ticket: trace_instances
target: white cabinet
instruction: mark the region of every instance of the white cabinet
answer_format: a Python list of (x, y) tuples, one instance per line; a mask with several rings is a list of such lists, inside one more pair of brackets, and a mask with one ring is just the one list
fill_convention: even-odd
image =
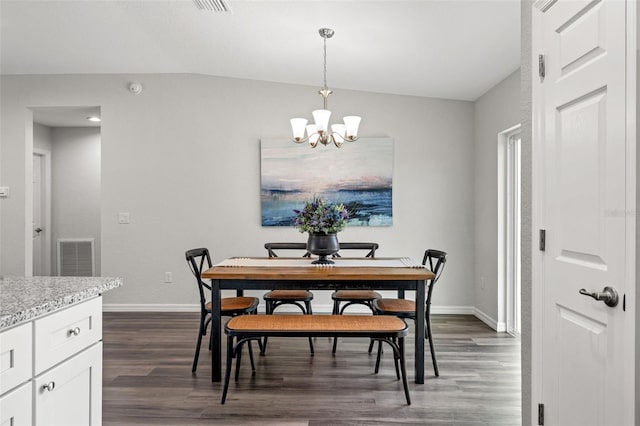
[(102, 339), (102, 307), (101, 298), (96, 298), (70, 307), (34, 321), (34, 329), (35, 341), (34, 345), (35, 363), (35, 371), (36, 375)]
[(101, 424), (102, 392), (102, 343), (98, 343), (59, 365), (37, 377), (34, 381), (35, 425), (64, 426), (97, 426)]
[(0, 334), (0, 396), (22, 383), (27, 382), (32, 376), (32, 323), (26, 323), (8, 330)]
[(100, 426), (102, 418), (102, 297), (96, 297), (0, 332), (0, 426)]
[(0, 425), (4, 426), (8, 425), (13, 426), (32, 426), (32, 387), (31, 383), (26, 383), (5, 395), (0, 398)]

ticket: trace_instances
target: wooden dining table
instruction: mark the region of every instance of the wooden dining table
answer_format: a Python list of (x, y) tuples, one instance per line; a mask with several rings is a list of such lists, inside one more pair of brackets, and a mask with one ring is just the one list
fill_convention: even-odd
[(415, 383), (424, 384), (425, 318), (425, 292), (427, 281), (434, 277), (432, 272), (410, 258), (336, 258), (333, 265), (312, 265), (313, 258), (280, 258), (230, 258), (202, 272), (202, 278), (211, 280), (212, 326), (212, 382), (221, 382), (222, 361), (221, 352), (222, 337), (220, 309), (221, 305), (221, 290), (234, 289), (240, 297), (245, 290), (298, 289), (327, 290), (353, 290), (360, 289), (383, 290), (396, 290), (399, 298), (404, 298), (406, 291), (415, 291), (416, 309), (415, 334)]

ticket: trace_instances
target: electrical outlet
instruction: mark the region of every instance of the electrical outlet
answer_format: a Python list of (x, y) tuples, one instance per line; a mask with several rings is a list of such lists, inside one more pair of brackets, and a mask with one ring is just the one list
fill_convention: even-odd
[(167, 283), (171, 283), (172, 281), (172, 272), (165, 272), (164, 275), (164, 282)]

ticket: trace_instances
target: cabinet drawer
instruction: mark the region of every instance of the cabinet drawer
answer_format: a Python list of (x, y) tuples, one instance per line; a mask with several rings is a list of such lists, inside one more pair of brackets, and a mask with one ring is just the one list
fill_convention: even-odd
[(32, 323), (30, 322), (0, 333), (0, 395), (21, 384), (32, 378)]
[(35, 374), (37, 375), (94, 343), (102, 339), (102, 301), (99, 297), (63, 310), (35, 321), (35, 352)]
[(4, 396), (0, 398), (0, 425), (23, 426), (32, 426), (32, 383), (27, 383)]

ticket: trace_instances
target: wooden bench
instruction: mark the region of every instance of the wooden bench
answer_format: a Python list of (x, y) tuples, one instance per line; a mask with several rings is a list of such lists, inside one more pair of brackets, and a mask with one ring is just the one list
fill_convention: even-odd
[[(225, 332), (227, 336), (227, 359), (224, 386), (221, 403), (225, 403), (229, 384), (233, 358), (236, 358), (235, 381), (238, 379), (242, 345), (252, 340), (256, 340), (266, 337), (365, 337), (375, 339), (389, 344), (393, 350), (397, 374), (399, 363), (407, 405), (411, 404), (407, 382), (404, 351), (404, 338), (408, 333), (408, 327), (404, 321), (394, 316), (343, 315), (244, 315), (230, 319), (225, 326)], [(378, 369), (378, 362), (376, 368), (376, 374)]]

